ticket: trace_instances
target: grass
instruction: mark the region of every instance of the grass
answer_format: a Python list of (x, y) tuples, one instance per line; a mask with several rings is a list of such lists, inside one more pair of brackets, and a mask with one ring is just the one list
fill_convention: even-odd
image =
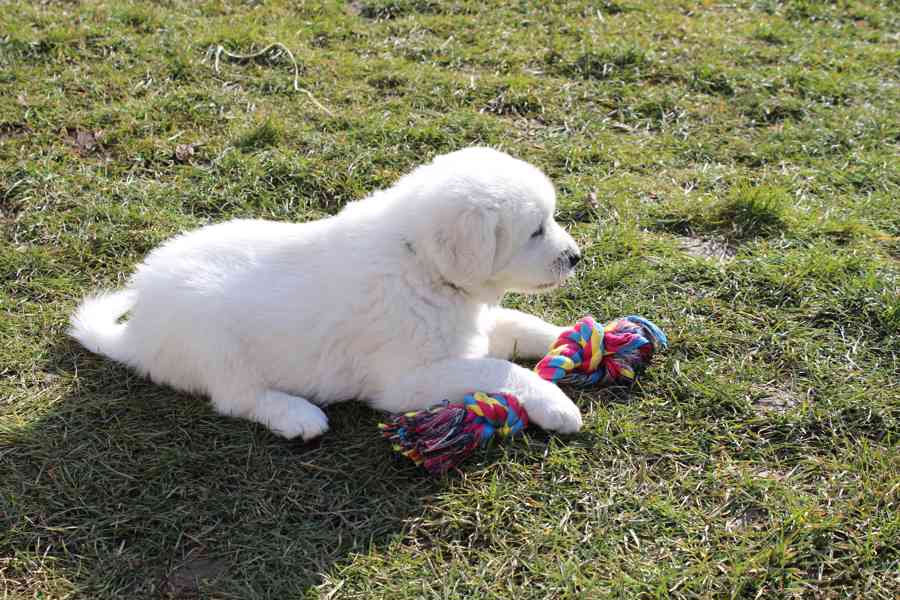
[[(617, 2), (494, 2), (419, 0), (111, 3), (10, 2), (0, 6), (0, 584), (3, 598), (896, 598), (900, 591), (900, 376), (900, 120), (895, 3), (854, 1)], [(121, 283), (149, 249), (179, 231), (239, 216), (301, 221), (326, 216), (437, 154), (473, 144), (497, 145), (542, 167), (559, 186), (559, 216), (581, 243), (585, 257), (576, 283), (547, 297), (510, 297), (507, 302), (564, 324), (587, 312), (601, 318), (639, 312), (666, 328), (673, 345), (631, 394), (605, 390), (575, 395), (586, 417), (583, 433), (561, 438), (533, 430), (521, 441), (490, 450), (444, 480), (430, 480), (377, 439), (377, 414), (353, 402), (329, 410), (333, 431), (313, 444), (282, 441), (250, 423), (215, 416), (205, 401), (160, 388), (78, 347), (63, 336), (67, 316), (85, 292)], [(292, 89), (293, 68), (282, 54), (212, 66), (211, 47), (247, 54), (279, 40), (298, 57), (301, 83), (329, 112)]]

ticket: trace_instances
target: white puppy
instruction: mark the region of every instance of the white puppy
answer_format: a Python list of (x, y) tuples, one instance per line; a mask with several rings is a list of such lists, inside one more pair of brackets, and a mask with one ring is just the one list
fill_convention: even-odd
[(235, 219), (176, 237), (150, 253), (125, 290), (93, 296), (83, 302), (72, 317), (70, 334), (88, 349), (133, 367), (153, 380), (182, 390), (209, 395), (219, 413), (249, 418), (286, 437), (314, 438), (328, 429), (327, 417), (318, 406), (359, 398), (376, 408), (392, 412), (422, 409), (476, 390), (513, 393), (521, 400), (533, 422), (547, 430), (575, 433), (582, 425), (579, 410), (557, 386), (508, 361), (511, 356), (541, 358), (563, 329), (498, 304), (506, 291), (533, 292), (555, 288), (571, 274), (580, 254), (572, 238), (554, 221), (555, 193), (551, 182), (535, 166), (488, 148), (470, 148), (439, 157), (399, 180), (393, 187), (351, 204), (334, 217), (301, 224)]

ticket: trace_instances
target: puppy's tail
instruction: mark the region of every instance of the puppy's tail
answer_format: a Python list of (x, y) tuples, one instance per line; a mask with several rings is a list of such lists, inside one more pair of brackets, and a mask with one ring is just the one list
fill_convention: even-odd
[(102, 293), (86, 298), (78, 307), (70, 319), (70, 328), (67, 333), (92, 352), (104, 355), (114, 360), (124, 363), (130, 363), (130, 355), (125, 343), (124, 336), (127, 325), (117, 321), (133, 307), (136, 301), (136, 291), (127, 289), (122, 291)]

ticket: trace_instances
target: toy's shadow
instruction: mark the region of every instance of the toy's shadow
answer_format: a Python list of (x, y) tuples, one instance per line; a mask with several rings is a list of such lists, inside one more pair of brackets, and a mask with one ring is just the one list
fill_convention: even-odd
[(396, 458), (378, 435), (376, 413), (350, 403), (328, 409), (332, 430), (318, 441), (308, 444), (280, 439), (257, 425), (214, 415), (207, 401), (157, 386), (66, 341), (52, 350), (46, 368), (49, 389), (66, 390), (57, 400), (28, 403), (46, 407), (46, 413), (21, 428), (1, 432), (10, 443), (0, 446), (0, 512), (9, 525), (7, 546), (16, 549), (3, 579), (24, 581), (40, 570), (79, 597), (158, 597), (235, 596), (298, 597), (319, 581), (334, 563), (396, 537), (442, 485)]

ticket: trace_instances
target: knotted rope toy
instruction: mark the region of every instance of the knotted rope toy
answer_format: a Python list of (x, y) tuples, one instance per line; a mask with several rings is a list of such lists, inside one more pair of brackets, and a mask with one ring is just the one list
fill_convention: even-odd
[[(475, 392), (466, 396), (461, 403), (445, 400), (439, 407), (391, 416), (387, 422), (379, 425), (383, 436), (391, 441), (395, 449), (437, 476), (455, 467), (478, 448), (486, 447), (492, 439), (511, 437), (522, 431), (529, 423), (527, 412), (512, 394)], [(539, 361), (534, 370), (543, 379), (559, 384), (564, 383), (583, 387), (602, 385), (631, 385), (646, 368), (657, 351), (667, 348), (667, 337), (657, 326), (642, 317), (630, 316), (614, 320), (602, 327), (587, 315), (560, 335), (544, 358)]]

